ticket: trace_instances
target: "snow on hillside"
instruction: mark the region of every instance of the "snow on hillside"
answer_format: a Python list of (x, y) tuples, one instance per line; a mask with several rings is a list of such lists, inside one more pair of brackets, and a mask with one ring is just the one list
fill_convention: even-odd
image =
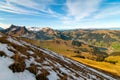
[(8, 50), (10, 48), (6, 45), (8, 44), (4, 44), (0, 43), (0, 51), (1, 51), (5, 52), (7, 56), (11, 56), (10, 57), (14, 55), (13, 52), (12, 52)]
[(14, 73), (9, 69), (9, 65), (10, 65), (15, 61), (7, 57), (0, 57), (0, 80), (36, 80), (35, 77), (35, 75), (34, 75), (28, 71), (26, 70), (23, 72), (18, 73)]
[(24, 41), (10, 37), (0, 37), (0, 80), (118, 80), (109, 75), (105, 74), (87, 66), (80, 63), (72, 60), (68, 58), (62, 56), (56, 53), (49, 50), (40, 48), (30, 44)]
[(22, 46), (24, 45), (14, 39), (10, 37), (9, 36), (7, 40), (11, 42), (12, 43), (14, 43), (18, 45)]

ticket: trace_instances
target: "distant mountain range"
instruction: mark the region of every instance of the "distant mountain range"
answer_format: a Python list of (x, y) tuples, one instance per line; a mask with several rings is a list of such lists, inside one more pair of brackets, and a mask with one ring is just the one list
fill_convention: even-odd
[(27, 28), (24, 26), (19, 26), (11, 25), (10, 27), (2, 31), (3, 32), (10, 35), (14, 36), (18, 36), (31, 38), (43, 40), (47, 40), (54, 39), (54, 37), (56, 37), (58, 31), (54, 30), (50, 28), (34, 28), (36, 27)]
[(120, 28), (108, 28), (111, 30), (120, 30)]
[(111, 28), (101, 28), (99, 29), (106, 30), (120, 30), (120, 27), (115, 27)]
[(20, 26), (12, 25), (7, 29), (3, 30), (4, 33), (14, 36), (15, 36), (19, 37), (18, 36), (30, 38), (34, 39), (43, 40), (53, 40), (57, 39), (68, 40), (76, 40), (86, 43), (93, 45), (99, 46), (102, 47), (107, 47), (114, 46), (114, 42), (115, 44), (120, 42), (120, 30), (112, 30), (104, 29), (106, 30), (102, 29), (82, 29), (66, 30), (55, 30), (51, 28), (37, 28), (35, 27), (27, 28), (24, 26)]

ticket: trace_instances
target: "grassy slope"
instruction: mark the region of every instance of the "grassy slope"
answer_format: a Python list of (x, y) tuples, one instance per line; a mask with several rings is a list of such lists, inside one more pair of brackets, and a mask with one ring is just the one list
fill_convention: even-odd
[[(115, 75), (120, 76), (120, 56), (115, 57), (117, 56), (111, 57), (106, 58), (107, 61), (115, 60), (118, 61), (116, 64), (112, 64), (107, 62), (99, 62), (91, 60), (79, 58), (77, 57), (72, 57), (76, 55), (76, 53), (74, 53), (71, 46), (70, 45), (65, 45), (63, 40), (63, 42), (59, 44), (54, 41), (34, 41), (36, 42), (28, 40), (26, 40), (32, 43), (33, 44), (37, 45), (38, 46), (42, 46), (40, 47), (46, 48), (58, 53), (68, 57), (75, 60), (87, 65), (94, 67), (98, 69), (100, 69), (111, 73)], [(68, 43), (69, 44), (70, 42), (71, 41), (67, 41)]]
[(113, 47), (114, 51), (120, 51), (120, 43), (118, 42), (113, 42), (112, 45), (112, 49)]
[(98, 62), (86, 59), (76, 58), (72, 57), (72, 59), (73, 59), (80, 62), (85, 64), (96, 68), (99, 69), (112, 73), (112, 74), (120, 76), (120, 63), (114, 64), (113, 64), (106, 62)]

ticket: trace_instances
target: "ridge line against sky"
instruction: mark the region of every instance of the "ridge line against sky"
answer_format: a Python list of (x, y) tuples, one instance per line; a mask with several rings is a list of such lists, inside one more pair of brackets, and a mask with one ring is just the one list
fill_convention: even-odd
[(21, 25), (29, 27), (29, 26), (34, 27), (32, 26), (41, 27), (50, 27), (56, 29), (66, 29), (85, 28), (103, 28), (116, 27), (120, 27), (120, 0), (0, 0), (0, 27), (6, 28), (10, 26), (12, 24)]

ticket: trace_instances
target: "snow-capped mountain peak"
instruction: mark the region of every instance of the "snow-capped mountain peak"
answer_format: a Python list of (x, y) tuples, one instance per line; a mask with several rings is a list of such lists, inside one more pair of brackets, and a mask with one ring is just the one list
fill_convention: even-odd
[(28, 27), (27, 29), (30, 31), (39, 31), (44, 30), (42, 31), (50, 30), (54, 30), (48, 27), (41, 28), (39, 27)]
[(30, 31), (39, 31), (43, 28), (35, 27), (28, 27), (27, 29)]

